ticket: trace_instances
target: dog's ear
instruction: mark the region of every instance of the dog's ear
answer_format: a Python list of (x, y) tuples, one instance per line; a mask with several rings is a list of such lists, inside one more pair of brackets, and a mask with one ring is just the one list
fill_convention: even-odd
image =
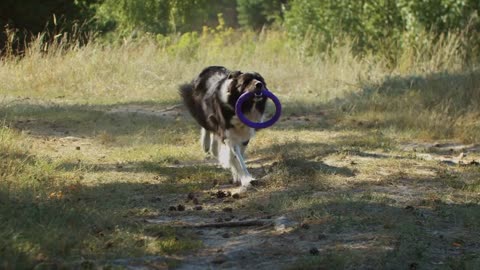
[(233, 71), (229, 73), (227, 78), (229, 79), (233, 79), (236, 78), (242, 74), (242, 72), (240, 71)]
[(255, 79), (259, 80), (260, 81), (265, 85), (266, 84), (264, 79), (259, 73), (255, 72), (253, 72), (253, 73), (255, 77)]

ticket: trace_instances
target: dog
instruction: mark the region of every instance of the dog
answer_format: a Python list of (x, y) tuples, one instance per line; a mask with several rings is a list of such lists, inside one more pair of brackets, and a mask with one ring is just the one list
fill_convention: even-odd
[(260, 95), (261, 91), (266, 88), (265, 80), (261, 75), (255, 72), (244, 73), (240, 71), (231, 71), (221, 66), (210, 66), (202, 70), (198, 76), (189, 83), (181, 85), (179, 91), (185, 105), (192, 116), (201, 127), (201, 136), (200, 140), (203, 150), (217, 159), (223, 168), (231, 170), (234, 183), (238, 183), (245, 188), (251, 186), (255, 178), (248, 172), (244, 155), (247, 146), (255, 134), (256, 130), (245, 125), (237, 116), (235, 110), (235, 105), (240, 96), (248, 91), (256, 94), (253, 99), (245, 102), (242, 106), (242, 111), (247, 118), (255, 122), (263, 122), (267, 98)]

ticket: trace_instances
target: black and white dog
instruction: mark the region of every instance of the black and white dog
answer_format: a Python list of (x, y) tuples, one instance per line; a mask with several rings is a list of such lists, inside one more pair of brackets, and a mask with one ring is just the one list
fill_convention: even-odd
[[(244, 92), (259, 92), (267, 86), (261, 74), (255, 73), (243, 73), (239, 71), (230, 71), (220, 66), (211, 66), (204, 69), (191, 83), (180, 86), (180, 93), (186, 106), (190, 113), (201, 126), (201, 143), (205, 152), (209, 153), (218, 159), (223, 168), (230, 168), (233, 176), (233, 183), (241, 183), (242, 187), (248, 187), (254, 179), (248, 171), (245, 163), (244, 152), (250, 140), (255, 135), (255, 129), (248, 127), (239, 120), (235, 112), (235, 103)], [(242, 112), (253, 122), (262, 122), (266, 104), (266, 97), (257, 96), (243, 104)]]

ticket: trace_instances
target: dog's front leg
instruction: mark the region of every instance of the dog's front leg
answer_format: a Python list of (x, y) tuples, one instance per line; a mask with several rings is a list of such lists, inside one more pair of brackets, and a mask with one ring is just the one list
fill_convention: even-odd
[(226, 143), (230, 151), (230, 166), (234, 179), (237, 183), (239, 181), (243, 187), (247, 187), (251, 185), (250, 182), (255, 180), (248, 171), (243, 155), (241, 147), (228, 141)]

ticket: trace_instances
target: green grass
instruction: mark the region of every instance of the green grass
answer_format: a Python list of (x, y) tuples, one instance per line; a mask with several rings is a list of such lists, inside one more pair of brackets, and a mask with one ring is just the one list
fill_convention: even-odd
[[(307, 250), (285, 251), (296, 260), (286, 269), (359, 269), (363, 268), (476, 269), (479, 265), (478, 247), (480, 171), (477, 166), (449, 166), (440, 162), (421, 159), (418, 152), (403, 150), (402, 143), (446, 141), (477, 143), (480, 132), (478, 127), (479, 75), (477, 66), (463, 66), (461, 53), (448, 52), (450, 45), (430, 44), (430, 57), (420, 57), (414, 48), (406, 49), (397, 66), (389, 66), (375, 55), (355, 56), (348, 46), (332, 48), (328, 55), (307, 55), (302, 44), (290, 42), (283, 32), (266, 30), (259, 34), (226, 31), (203, 36), (191, 44), (176, 36), (160, 41), (150, 37), (110, 46), (94, 41), (85, 46), (66, 50), (59, 46), (44, 54), (33, 43), (24, 57), (7, 56), (0, 61), (0, 220), (0, 268), (15, 269), (56, 266), (64, 267), (101, 265), (115, 259), (160, 256), (180, 258), (203, 249), (201, 238), (190, 230), (144, 223), (145, 218), (169, 216), (168, 206), (184, 202), (187, 193), (194, 192), (204, 197), (231, 179), (228, 172), (205, 162), (198, 141), (198, 126), (180, 109), (164, 110), (179, 103), (177, 84), (190, 80), (206, 65), (219, 64), (234, 69), (255, 70), (261, 73), (285, 107), (281, 121), (271, 128), (259, 132), (247, 152), (253, 174), (267, 177), (264, 185), (231, 205), (242, 214), (255, 217), (283, 215), (310, 226), (308, 230), (298, 229), (285, 236), (297, 244), (310, 239), (309, 245), (319, 248), (319, 255), (309, 255)], [(206, 211), (194, 213), (203, 216), (224, 206), (204, 204)], [(480, 154), (474, 150), (468, 158), (478, 160)], [(424, 152), (437, 156), (441, 154), (427, 148)], [(167, 265), (176, 266), (182, 263), (174, 259)]]
[[(110, 258), (167, 254), (198, 248), (200, 244), (193, 236), (178, 237), (174, 230), (166, 230), (162, 237), (151, 237), (145, 232), (150, 229), (133, 218), (153, 214), (159, 205), (151, 199), (161, 195), (164, 189), (160, 177), (155, 184), (140, 179), (121, 182), (116, 179), (109, 179), (107, 172), (95, 179), (96, 183), (89, 183), (89, 173), (95, 170), (88, 166), (66, 166), (62, 160), (54, 160), (32, 154), (28, 149), (31, 145), (27, 138), (3, 126), (0, 130), (0, 144), (2, 155), (0, 182), (0, 215), (7, 218), (2, 220), (0, 234), (3, 240), (0, 247), (2, 266), (8, 269), (18, 269), (30, 267), (36, 263), (60, 258), (66, 262), (88, 259)], [(165, 183), (167, 191), (171, 184)]]

